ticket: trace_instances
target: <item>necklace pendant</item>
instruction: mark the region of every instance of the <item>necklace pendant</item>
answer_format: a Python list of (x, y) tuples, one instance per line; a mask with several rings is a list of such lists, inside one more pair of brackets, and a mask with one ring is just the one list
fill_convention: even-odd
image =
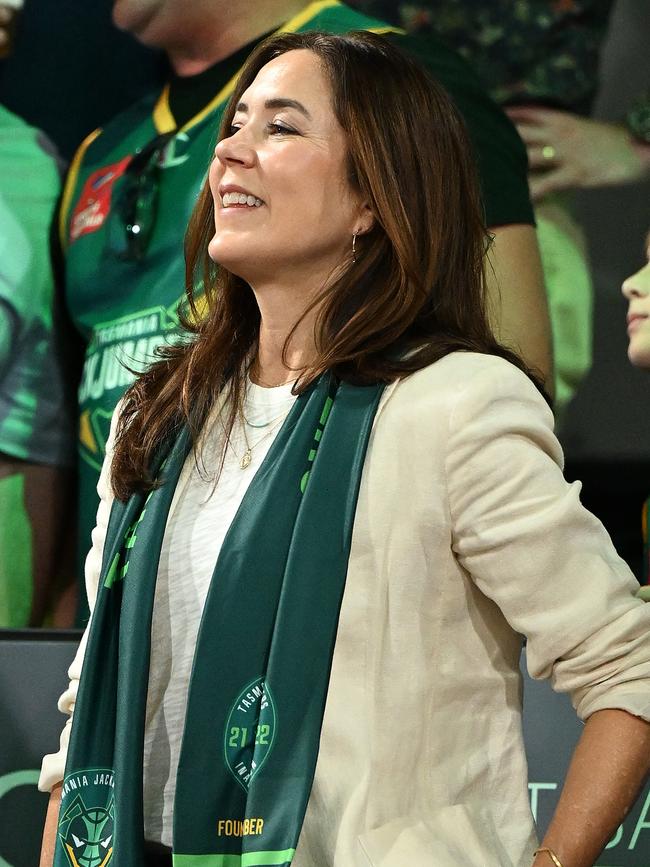
[(251, 450), (249, 447), (244, 453), (241, 459), (240, 463), (240, 467), (242, 470), (247, 468), (251, 463), (252, 459)]

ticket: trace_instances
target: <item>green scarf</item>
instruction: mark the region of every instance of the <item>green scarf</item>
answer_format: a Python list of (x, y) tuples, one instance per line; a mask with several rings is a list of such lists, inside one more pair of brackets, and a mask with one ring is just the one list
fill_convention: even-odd
[[(298, 398), (248, 489), (225, 538), (214, 571), (197, 640), (177, 778), (174, 810), (173, 861), (175, 867), (255, 867), (292, 864), (313, 780), (364, 457), (382, 388), (339, 385), (329, 374)], [(92, 619), (74, 717), (59, 818), (55, 867), (141, 867), (143, 858), (143, 740), (150, 653), (150, 631), (158, 563), (169, 510), (180, 472), (190, 449), (189, 435), (183, 430), (158, 471), (161, 486), (147, 496), (135, 494), (126, 504), (115, 501), (110, 517), (98, 596)]]

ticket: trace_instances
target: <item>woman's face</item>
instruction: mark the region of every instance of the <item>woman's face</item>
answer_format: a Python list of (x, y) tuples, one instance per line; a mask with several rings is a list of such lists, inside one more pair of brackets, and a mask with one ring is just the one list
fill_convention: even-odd
[(209, 183), (214, 202), (215, 234), (208, 247), (211, 258), (251, 284), (302, 280), (312, 288), (319, 288), (336, 268), (350, 259), (353, 233), (369, 229), (373, 219), (347, 181), (347, 139), (333, 112), (329, 82), (315, 53), (302, 49), (285, 53), (263, 67), (249, 88), (243, 93), (233, 119), (231, 135), (218, 142), (209, 174)]
[(622, 286), (622, 291), (629, 303), (627, 319), (629, 340), (628, 355), (630, 361), (637, 366), (650, 367), (650, 232), (646, 239), (646, 263), (634, 274), (626, 279)]

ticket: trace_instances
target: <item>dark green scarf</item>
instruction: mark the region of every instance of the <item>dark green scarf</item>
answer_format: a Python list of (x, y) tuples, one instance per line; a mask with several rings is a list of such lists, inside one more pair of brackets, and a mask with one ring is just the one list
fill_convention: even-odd
[[(257, 867), (292, 863), (313, 780), (364, 456), (382, 388), (339, 385), (328, 375), (297, 400), (248, 489), (225, 538), (214, 571), (197, 640), (176, 786), (172, 861), (176, 867)], [(126, 505), (116, 501), (111, 512), (100, 582), (75, 710), (60, 812), (55, 867), (142, 867), (143, 831), (142, 785), (144, 726), (150, 655), (150, 631), (158, 562), (170, 504), (190, 445), (187, 433), (182, 432), (158, 472), (162, 485), (148, 496), (134, 495)]]

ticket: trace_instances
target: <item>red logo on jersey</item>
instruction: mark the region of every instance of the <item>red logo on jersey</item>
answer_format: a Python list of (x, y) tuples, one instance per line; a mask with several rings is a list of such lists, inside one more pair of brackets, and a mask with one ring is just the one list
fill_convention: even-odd
[(118, 162), (98, 169), (87, 178), (70, 219), (69, 242), (73, 242), (81, 236), (98, 230), (103, 224), (109, 213), (113, 186), (116, 180), (123, 175), (132, 157), (128, 156)]

